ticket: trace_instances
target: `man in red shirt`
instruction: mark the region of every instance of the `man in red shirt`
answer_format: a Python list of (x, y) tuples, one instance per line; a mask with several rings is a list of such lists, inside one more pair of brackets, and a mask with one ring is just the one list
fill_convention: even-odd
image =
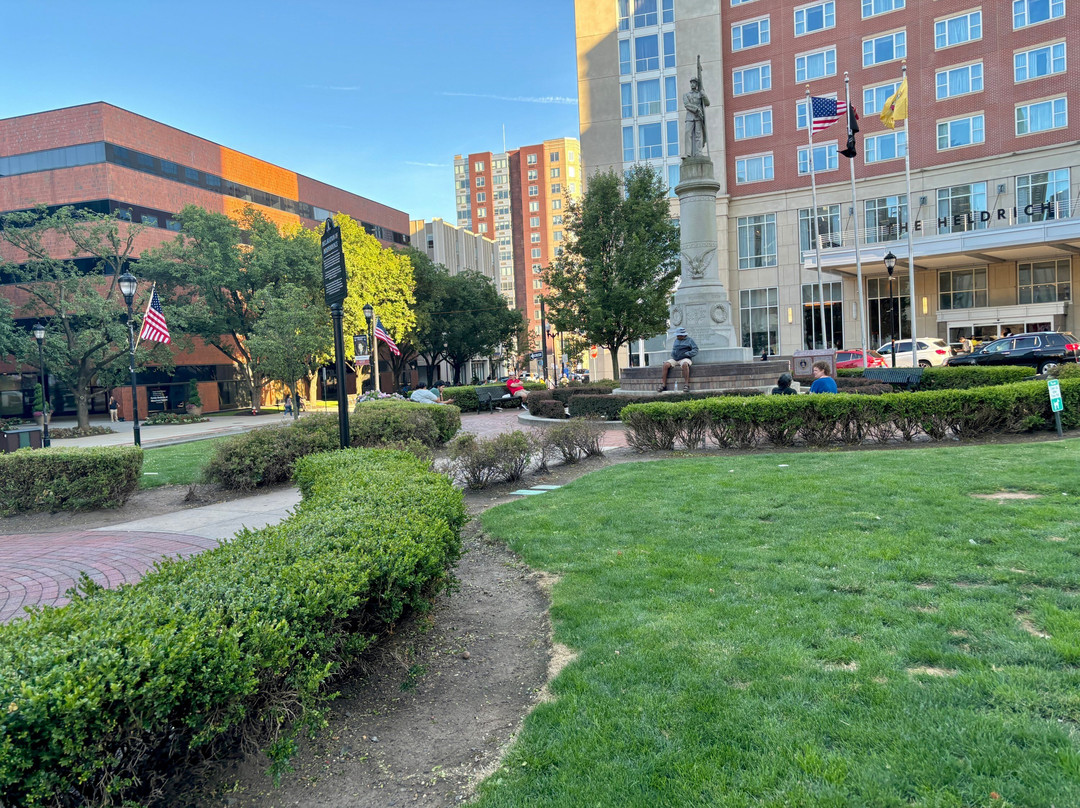
[(527, 397), (528, 393), (524, 388), (523, 382), (515, 375), (510, 375), (506, 383), (507, 390), (510, 396), (523, 399)]

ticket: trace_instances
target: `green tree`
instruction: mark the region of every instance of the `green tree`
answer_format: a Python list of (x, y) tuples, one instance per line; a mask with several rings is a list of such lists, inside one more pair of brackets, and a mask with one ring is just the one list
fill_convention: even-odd
[(657, 169), (642, 164), (631, 169), (624, 185), (621, 176), (612, 171), (592, 175), (583, 199), (571, 202), (566, 216), (568, 240), (564, 251), (542, 274), (549, 288), (547, 316), (556, 330), (581, 331), (590, 343), (604, 346), (611, 354), (615, 380), (619, 378), (618, 350), (629, 341), (653, 337), (666, 329), (669, 300), (678, 276), (679, 235), (677, 226), (671, 221), (666, 185)]
[(480, 273), (473, 271), (464, 271), (447, 279), (441, 309), (436, 315), (435, 320), (446, 334), (446, 357), (452, 366), (455, 384), (464, 383), (461, 371), (473, 357), (492, 355), (500, 344), (509, 344), (521, 329), (523, 324), (521, 313), (515, 309), (511, 309), (490, 280)]
[[(401, 251), (409, 260), (413, 270), (415, 289), (415, 302), (414, 309), (415, 325), (405, 336), (404, 341), (410, 352), (423, 358), (427, 367), (427, 384), (433, 384), (435, 368), (444, 355), (444, 341), (442, 334), (446, 329), (446, 321), (442, 314), (450, 273), (444, 265), (434, 263), (427, 254), (410, 247)], [(403, 357), (407, 352), (403, 346)]]

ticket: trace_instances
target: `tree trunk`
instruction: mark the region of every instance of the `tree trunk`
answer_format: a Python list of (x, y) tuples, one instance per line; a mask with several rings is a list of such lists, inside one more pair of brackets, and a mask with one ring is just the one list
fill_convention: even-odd
[[(80, 430), (89, 427), (89, 397), (84, 387), (80, 383), (80, 387), (75, 396), (77, 417), (77, 425)], [(55, 409), (55, 405), (50, 400), (49, 404)]]
[(611, 356), (613, 371), (613, 379), (617, 382), (620, 378), (620, 376), (617, 353), (620, 346), (609, 346), (607, 348)]

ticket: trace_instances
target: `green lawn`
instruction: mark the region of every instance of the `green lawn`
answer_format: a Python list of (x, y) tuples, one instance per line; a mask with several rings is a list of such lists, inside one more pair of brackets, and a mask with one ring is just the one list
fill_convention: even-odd
[[(553, 683), (554, 701), (538, 706), (501, 769), (482, 786), (479, 806), (725, 806), (973, 806), (1079, 806), (1080, 797), (1080, 441), (1025, 445), (736, 456), (625, 464), (591, 474), (560, 490), (493, 509), (482, 518), (487, 531), (504, 539), (533, 566), (562, 576), (552, 595), (556, 638), (580, 655)], [(1039, 497), (999, 501), (972, 498), (971, 494), (1022, 491)]]
[(164, 485), (189, 485), (200, 481), (200, 472), (209, 459), (215, 444), (220, 438), (206, 439), (145, 450), (140, 488), (146, 489)]

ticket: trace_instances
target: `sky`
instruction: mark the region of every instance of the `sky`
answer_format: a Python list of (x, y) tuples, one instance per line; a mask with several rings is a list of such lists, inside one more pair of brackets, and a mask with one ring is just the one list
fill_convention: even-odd
[(331, 4), (287, 0), (193, 0), (123, 4), (94, 0), (74, 2), (12, 0), (4, 3), (0, 36), (0, 119), (100, 100), (385, 204), (418, 218), (455, 221), (453, 155), (503, 149), (514, 148), (558, 137), (578, 137), (573, 0), (394, 0), (347, 0)]

